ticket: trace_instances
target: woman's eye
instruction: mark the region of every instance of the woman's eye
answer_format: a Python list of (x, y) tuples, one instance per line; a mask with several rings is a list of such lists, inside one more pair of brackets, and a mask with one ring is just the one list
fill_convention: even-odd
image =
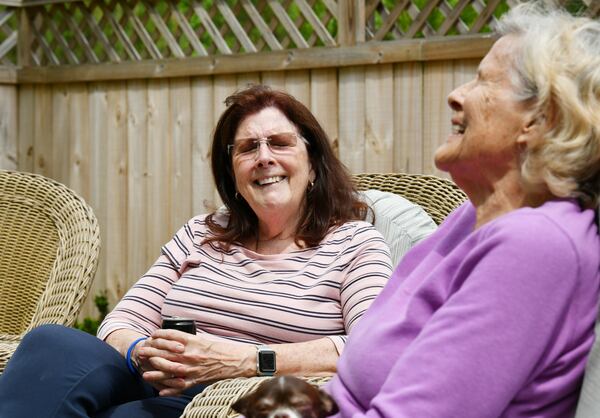
[(257, 142), (253, 141), (244, 141), (237, 145), (236, 150), (237, 153), (242, 154), (250, 152), (256, 150)]
[(295, 136), (294, 136), (290, 134), (276, 134), (278, 135), (274, 135), (269, 138), (269, 142), (272, 147), (276, 147), (281, 148), (291, 147), (295, 145)]

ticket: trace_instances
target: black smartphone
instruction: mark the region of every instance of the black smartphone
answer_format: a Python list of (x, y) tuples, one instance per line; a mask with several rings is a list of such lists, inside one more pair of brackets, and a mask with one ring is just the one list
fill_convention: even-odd
[(175, 318), (167, 318), (163, 319), (162, 324), (162, 329), (174, 329), (182, 331), (191, 334), (196, 334), (195, 322), (193, 319), (183, 318), (173, 317)]

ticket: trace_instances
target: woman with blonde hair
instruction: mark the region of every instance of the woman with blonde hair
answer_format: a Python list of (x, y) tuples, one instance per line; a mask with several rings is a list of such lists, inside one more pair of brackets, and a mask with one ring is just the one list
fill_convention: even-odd
[(449, 173), (470, 199), (452, 214), (439, 229), (405, 256), (385, 288), (355, 328), (338, 363), (338, 373), (328, 388), (340, 407), (339, 417), (399, 417), (465, 418), (526, 417), (563, 418), (573, 416), (589, 351), (593, 343), (600, 282), (600, 240), (595, 216), (600, 192), (600, 23), (532, 1), (514, 8), (500, 21), (500, 38), (481, 62), (475, 79), (455, 89), (447, 99), (453, 111), (451, 134), (435, 153), (436, 167)]

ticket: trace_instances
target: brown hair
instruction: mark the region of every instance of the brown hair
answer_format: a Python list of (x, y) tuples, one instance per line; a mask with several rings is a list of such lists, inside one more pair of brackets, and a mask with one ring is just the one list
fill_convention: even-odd
[(309, 159), (315, 175), (314, 185), (306, 191), (304, 208), (295, 237), (298, 246), (302, 240), (307, 247), (317, 246), (332, 227), (341, 225), (350, 220), (364, 220), (369, 210), (368, 205), (359, 199), (355, 187), (347, 170), (335, 155), (325, 132), (311, 112), (300, 102), (290, 95), (262, 85), (256, 85), (234, 93), (225, 100), (227, 108), (218, 121), (213, 137), (211, 159), (213, 177), (221, 199), (229, 210), (229, 221), (226, 227), (221, 226), (215, 219), (215, 212), (208, 215), (206, 221), (212, 235), (203, 242), (220, 242), (226, 249), (234, 242), (241, 242), (258, 234), (258, 218), (245, 200), (236, 198), (236, 189), (231, 157), (226, 147), (233, 142), (237, 129), (244, 119), (268, 107), (274, 107), (281, 111), (297, 128), (301, 136), (306, 140)]

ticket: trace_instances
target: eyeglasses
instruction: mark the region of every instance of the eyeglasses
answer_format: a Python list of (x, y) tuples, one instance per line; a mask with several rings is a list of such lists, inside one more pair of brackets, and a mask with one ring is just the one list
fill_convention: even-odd
[(259, 138), (246, 138), (233, 141), (235, 143), (227, 145), (228, 153), (234, 157), (244, 158), (243, 159), (256, 157), (261, 144), (265, 143), (272, 153), (280, 155), (292, 152), (292, 150), (297, 144), (298, 137), (306, 143), (305, 139), (296, 133), (292, 132), (284, 132), (282, 133), (272, 134), (267, 137)]

